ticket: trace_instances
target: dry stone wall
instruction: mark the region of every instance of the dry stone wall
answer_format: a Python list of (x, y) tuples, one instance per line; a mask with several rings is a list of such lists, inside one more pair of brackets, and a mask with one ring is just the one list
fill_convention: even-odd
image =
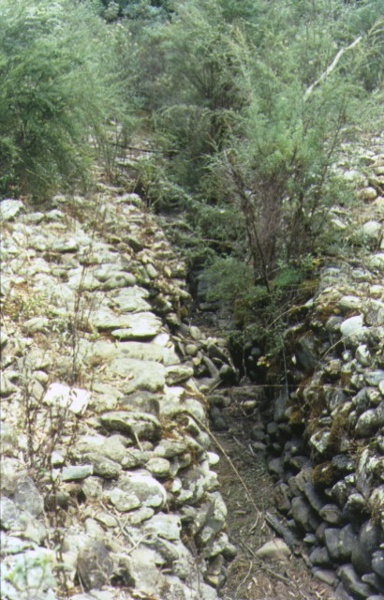
[(214, 469), (219, 457), (212, 451), (203, 391), (214, 388), (220, 380), (220, 370), (229, 368), (223, 340), (206, 339), (197, 328), (180, 323), (189, 299), (184, 282), (184, 266), (171, 249), (162, 232), (137, 195), (101, 185), (92, 198), (57, 196), (47, 209), (37, 211), (20, 200), (6, 199), (0, 203), (2, 221), (1, 334), (1, 527), (1, 595), (4, 600), (55, 600), (59, 598), (110, 600), (152, 599), (215, 600), (225, 574), (225, 562), (236, 554), (225, 533), (226, 511)]
[(291, 387), (285, 389), (275, 403), (274, 418), (268, 426), (265, 440), (274, 453), (269, 460), (269, 467), (277, 481), (275, 501), (298, 537), (304, 537), (312, 570), (319, 579), (334, 587), (336, 597), (345, 600), (359, 599), (384, 600), (384, 243), (384, 155), (371, 150), (363, 156), (365, 174), (352, 169), (345, 171), (346, 176), (354, 178), (361, 198), (366, 203), (350, 211), (339, 209), (337, 215), (339, 229), (347, 242), (355, 246), (355, 256), (350, 251), (344, 260), (335, 257), (333, 263), (322, 270), (318, 293), (306, 305), (307, 318), (286, 332), (288, 377)]

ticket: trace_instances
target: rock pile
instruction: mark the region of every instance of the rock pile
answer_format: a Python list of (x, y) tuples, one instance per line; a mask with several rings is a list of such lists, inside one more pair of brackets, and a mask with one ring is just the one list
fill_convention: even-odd
[(291, 349), (287, 360), (289, 385), (275, 402), (274, 418), (262, 439), (275, 454), (269, 459), (269, 467), (276, 479), (276, 502), (281, 512), (285, 514), (295, 532), (305, 539), (312, 568), (316, 577), (334, 587), (337, 598), (384, 600), (384, 283), (383, 223), (384, 213), (384, 156), (370, 155), (366, 159), (374, 173), (362, 181), (360, 196), (370, 204), (369, 211), (361, 210), (360, 223), (350, 238), (353, 244), (365, 245), (365, 251), (343, 262), (339, 261), (323, 270), (317, 295), (306, 305), (307, 321), (294, 325), (286, 334), (287, 348)]
[(211, 443), (206, 414), (207, 402), (202, 392), (212, 390), (231, 369), (222, 340), (206, 339), (197, 328), (180, 323), (189, 299), (184, 282), (184, 266), (171, 249), (162, 232), (137, 195), (101, 186), (92, 198), (57, 196), (46, 211), (36, 212), (19, 200), (7, 199), (0, 203), (3, 224), (1, 298), (3, 317), (1, 335), (1, 506), (1, 593), (3, 600), (55, 600), (59, 598), (111, 600), (154, 599), (214, 600), (225, 575), (225, 562), (236, 554), (225, 533), (226, 511), (214, 469), (218, 456), (209, 450)]

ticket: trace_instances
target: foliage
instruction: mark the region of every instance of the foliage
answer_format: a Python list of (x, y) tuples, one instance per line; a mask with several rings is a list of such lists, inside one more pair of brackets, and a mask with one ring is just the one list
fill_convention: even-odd
[[(363, 114), (368, 125), (381, 110), (383, 66), (383, 27), (379, 0), (364, 0), (352, 4), (341, 0), (283, 1), (185, 0), (174, 4), (167, 20), (149, 23), (140, 29), (131, 21), (122, 25), (121, 34), (131, 41), (120, 56), (130, 73), (131, 89), (135, 90), (138, 107), (146, 112), (153, 142), (163, 152), (164, 160), (151, 163), (151, 178), (158, 188), (173, 189), (172, 205), (187, 221), (186, 228), (175, 233), (194, 269), (206, 261), (206, 277), (212, 294), (233, 307), (239, 322), (246, 323), (259, 318), (267, 328), (277, 314), (284, 314), (287, 302), (305, 289), (304, 279), (313, 277), (317, 255), (321, 255), (334, 240), (331, 228), (331, 208), (339, 203), (345, 206), (351, 196), (332, 167), (342, 142), (350, 139)], [(168, 210), (165, 194), (160, 194), (158, 204), (152, 194), (151, 202)]]
[(130, 19), (141, 20), (143, 19), (152, 21), (158, 19), (162, 19), (168, 16), (171, 10), (171, 2), (168, 0), (102, 0), (101, 14), (109, 23), (125, 17)]
[(84, 177), (91, 160), (90, 142), (93, 138), (95, 147), (104, 138), (106, 121), (116, 115), (117, 88), (109, 73), (113, 66), (113, 54), (108, 32), (88, 2), (80, 4), (74, 0), (62, 0), (53, 3), (46, 0), (21, 0), (16, 4), (10, 0), (2, 0), (0, 12), (0, 73), (2, 82), (0, 96), (0, 188), (4, 194), (16, 189), (19, 193), (45, 194), (61, 181), (64, 185)]

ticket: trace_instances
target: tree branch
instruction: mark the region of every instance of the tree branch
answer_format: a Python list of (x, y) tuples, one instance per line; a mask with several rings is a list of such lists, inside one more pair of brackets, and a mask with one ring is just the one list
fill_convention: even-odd
[(315, 82), (308, 87), (304, 94), (303, 99), (304, 103), (308, 99), (311, 94), (316, 87), (321, 84), (336, 67), (341, 58), (345, 52), (354, 48), (362, 40), (362, 36), (357, 37), (350, 45), (345, 48), (340, 49), (332, 62), (322, 74)]

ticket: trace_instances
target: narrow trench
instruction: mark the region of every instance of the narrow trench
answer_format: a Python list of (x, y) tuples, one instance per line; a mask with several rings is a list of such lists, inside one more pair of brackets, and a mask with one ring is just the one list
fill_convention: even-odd
[[(279, 544), (283, 541), (268, 523), (268, 519), (280, 523), (284, 529), (284, 519), (277, 511), (274, 505), (274, 492), (275, 484), (267, 469), (265, 453), (255, 450), (249, 434), (252, 428), (263, 426), (257, 404), (248, 399), (255, 396), (255, 385), (217, 390), (228, 399), (228, 406), (222, 411), (228, 427), (227, 431), (213, 432), (221, 458), (217, 468), (222, 493), (228, 509), (228, 532), (230, 540), (237, 548), (237, 555), (228, 567), (227, 580), (220, 592), (222, 600), (285, 600), (290, 597), (299, 600), (331, 600), (335, 598), (333, 589), (316, 580), (309, 570), (304, 544), (295, 539), (288, 554)], [(262, 558), (258, 554), (259, 549), (272, 540), (278, 543), (271, 557)]]
[[(227, 525), (230, 542), (237, 548), (237, 554), (227, 567), (226, 580), (219, 593), (221, 600), (285, 600), (289, 598), (297, 600), (336, 600), (333, 588), (316, 579), (311, 572), (304, 542), (295, 536), (285, 523), (284, 516), (277, 511), (274, 500), (276, 482), (268, 470), (267, 461), (268, 457), (262, 444), (255, 443), (255, 429), (264, 434), (268, 424), (267, 414), (271, 412), (265, 405), (265, 396), (256, 383), (242, 382), (238, 385), (217, 388), (209, 397), (211, 412), (213, 407), (214, 416), (211, 420), (211, 432), (220, 460), (215, 468), (218, 474), (221, 492), (228, 510)], [(197, 312), (195, 322), (207, 336), (223, 336), (223, 328), (219, 332), (212, 324), (215, 320), (215, 314), (206, 320), (205, 315)], [(271, 556), (260, 557), (259, 550), (270, 541), (274, 545)], [(279, 533), (270, 525), (270, 521), (283, 529)], [(285, 544), (290, 535), (292, 539), (289, 549)]]

